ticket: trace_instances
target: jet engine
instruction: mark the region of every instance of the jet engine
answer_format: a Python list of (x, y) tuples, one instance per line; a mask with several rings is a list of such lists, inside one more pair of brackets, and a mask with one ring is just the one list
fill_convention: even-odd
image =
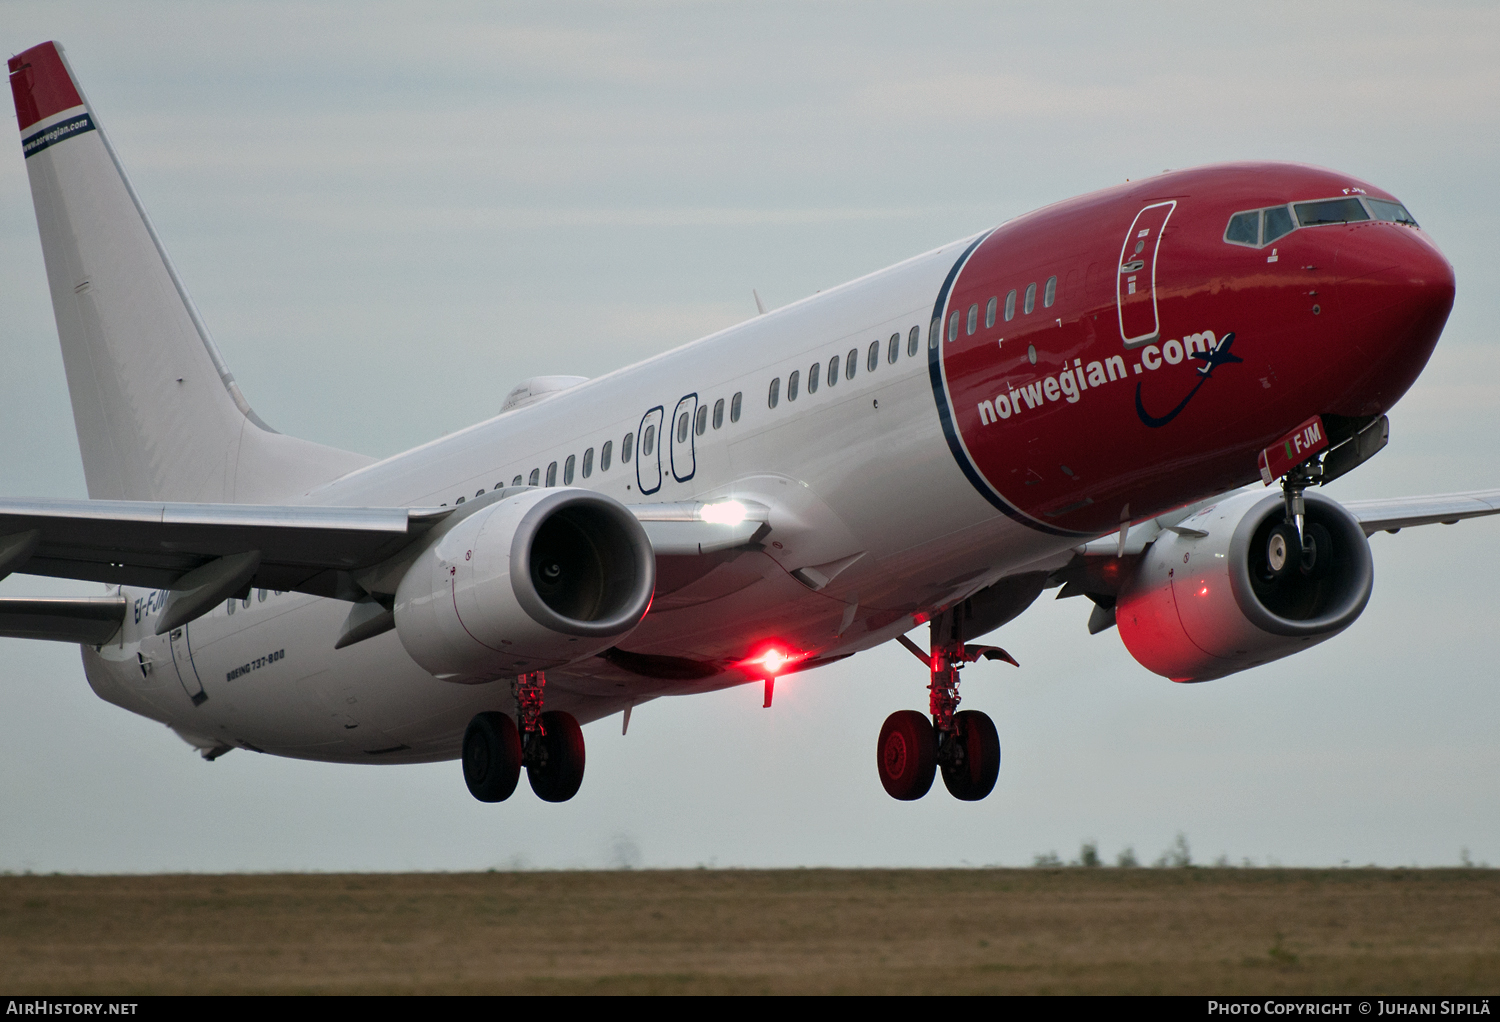
[(632, 513), (616, 500), (586, 489), (530, 490), (468, 514), (421, 553), (399, 582), (394, 605), (395, 626), (403, 646), (417, 663), (439, 679), (475, 683), (555, 667), (605, 650), (636, 627), (649, 607), (656, 582), (653, 546)]
[(1206, 681), (1285, 657), (1333, 637), (1353, 623), (1366, 606), (1373, 587), (1373, 561), (1364, 532), (1352, 515), (1335, 501), (1314, 493), (1305, 493), (1306, 513), (1302, 539), (1286, 521), (1281, 495), (1250, 492), (1233, 495), (1164, 531), (1147, 550), (1116, 601), (1116, 619), (1121, 638), (1136, 660), (1153, 672), (1180, 682)]

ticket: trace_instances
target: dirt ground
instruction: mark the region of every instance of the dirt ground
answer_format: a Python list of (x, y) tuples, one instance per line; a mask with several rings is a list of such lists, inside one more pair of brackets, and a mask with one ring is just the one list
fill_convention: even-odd
[(369, 875), (0, 876), (0, 993), (1107, 993), (1494, 993), (1500, 990), (1500, 870), (1097, 869), (976, 870), (726, 870)]

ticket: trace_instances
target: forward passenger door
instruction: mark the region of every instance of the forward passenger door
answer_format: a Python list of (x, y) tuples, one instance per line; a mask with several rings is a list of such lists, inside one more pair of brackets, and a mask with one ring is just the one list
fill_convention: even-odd
[(1167, 222), (1176, 205), (1175, 199), (1145, 207), (1136, 216), (1122, 246), (1117, 278), (1117, 303), (1122, 341), (1128, 349), (1154, 341), (1159, 335), (1156, 295), (1156, 267), (1160, 241)]

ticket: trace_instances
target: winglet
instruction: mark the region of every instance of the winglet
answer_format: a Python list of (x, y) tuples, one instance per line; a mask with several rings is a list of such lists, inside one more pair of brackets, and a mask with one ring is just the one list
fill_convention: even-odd
[(20, 130), (24, 131), (37, 122), (68, 109), (84, 105), (84, 101), (65, 64), (58, 44), (49, 40), (8, 59), (10, 82)]

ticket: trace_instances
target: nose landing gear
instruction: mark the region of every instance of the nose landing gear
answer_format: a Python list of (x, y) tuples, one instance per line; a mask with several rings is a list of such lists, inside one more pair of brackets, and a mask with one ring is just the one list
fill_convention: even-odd
[(929, 656), (904, 636), (897, 640), (930, 667), (931, 679), (928, 687), (930, 720), (916, 711), (906, 710), (890, 714), (882, 728), (877, 746), (877, 764), (883, 787), (892, 797), (910, 802), (926, 795), (939, 768), (949, 792), (963, 801), (980, 801), (993, 790), (1002, 755), (996, 730), (989, 716), (976, 710), (959, 711), (959, 672), (964, 665), (983, 659), (1001, 660), (1020, 666), (1000, 647), (965, 645), (961, 640), (960, 622), (951, 611), (932, 622), (932, 650)]
[(466, 729), (462, 750), (463, 775), (473, 797), (486, 803), (506, 800), (514, 791), (523, 765), (535, 794), (544, 801), (561, 802), (571, 799), (581, 787), (585, 763), (585, 745), (581, 729), (574, 716), (563, 711), (542, 711), (545, 674), (538, 672), (519, 676), (512, 687), (521, 721), (519, 729), (507, 714), (492, 710), (475, 715)]

